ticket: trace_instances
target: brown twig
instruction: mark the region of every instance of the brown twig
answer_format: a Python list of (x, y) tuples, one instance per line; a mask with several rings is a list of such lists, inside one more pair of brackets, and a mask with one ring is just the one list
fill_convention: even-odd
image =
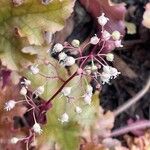
[(132, 123), (132, 124), (125, 127), (120, 128), (115, 130), (110, 133), (109, 133), (104, 136), (105, 138), (108, 137), (121, 136), (119, 135), (126, 134), (127, 133), (135, 130), (139, 130), (144, 129), (150, 127), (150, 121), (146, 121), (148, 120), (139, 122)]
[(138, 92), (134, 97), (130, 99), (124, 104), (118, 107), (114, 112), (115, 118), (117, 116), (126, 110), (138, 101), (147, 93), (150, 87), (150, 76), (146, 84), (141, 91)]

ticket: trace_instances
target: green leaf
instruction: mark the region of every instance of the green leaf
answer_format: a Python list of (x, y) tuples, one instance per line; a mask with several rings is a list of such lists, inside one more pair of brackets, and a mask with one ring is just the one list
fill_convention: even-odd
[[(67, 98), (63, 96), (61, 92), (55, 98), (52, 102), (53, 106), (49, 111), (47, 114), (47, 123), (44, 127), (43, 125), (44, 130), (43, 134), (41, 136), (40, 142), (46, 142), (47, 140), (56, 142), (61, 148), (63, 150), (77, 150), (79, 146), (80, 136), (82, 132), (82, 127), (89, 127), (93, 125), (93, 124), (96, 120), (98, 116), (97, 114), (99, 109), (99, 96), (98, 98), (99, 93), (96, 92), (93, 96), (91, 105), (87, 105), (83, 100), (83, 97), (82, 97), (85, 93), (86, 86), (88, 82), (88, 81), (84, 76), (81, 80), (80, 76), (76, 76), (65, 86), (70, 86), (72, 87), (72, 91), (70, 96), (74, 96), (73, 104), (71, 103), (67, 103)], [(41, 97), (47, 100), (58, 90), (63, 83), (58, 79), (53, 80), (51, 79), (47, 80), (39, 74), (35, 75), (31, 74), (30, 70), (26, 73), (26, 77), (32, 82), (32, 91), (36, 89), (37, 87), (43, 85), (46, 81), (45, 87), (45, 91), (43, 95)], [(39, 65), (40, 70), (40, 74), (49, 74), (49, 76), (56, 75), (62, 78), (66, 81), (69, 77), (65, 68), (60, 66), (57, 61), (51, 58), (49, 58), (50, 62), (54, 65), (44, 66), (46, 65)], [(69, 116), (69, 122), (65, 124), (61, 124), (60, 120), (59, 119), (64, 112), (67, 112)], [(83, 111), (80, 115), (75, 112), (75, 106), (77, 106), (81, 107)], [(71, 74), (77, 69), (77, 65), (76, 67), (72, 67)], [(52, 66), (57, 66), (55, 67)]]
[(13, 5), (12, 1), (8, 0), (1, 0), (0, 3), (0, 54), (0, 58), (2, 61), (3, 65), (5, 65), (10, 69), (15, 70), (19, 69), (23, 66), (29, 64), (29, 63), (34, 61), (35, 57), (35, 55), (30, 56), (30, 52), (29, 54), (24, 54), (21, 50), (28, 42), (28, 45), (40, 45), (44, 43), (43, 33), (46, 31), (53, 33), (63, 28), (65, 21), (68, 17), (72, 11), (73, 3), (73, 1), (68, 0), (58, 1), (60, 0), (55, 0), (51, 3), (48, 5), (44, 5), (39, 1), (41, 0), (25, 0), (22, 5), (18, 6), (13, 6)]

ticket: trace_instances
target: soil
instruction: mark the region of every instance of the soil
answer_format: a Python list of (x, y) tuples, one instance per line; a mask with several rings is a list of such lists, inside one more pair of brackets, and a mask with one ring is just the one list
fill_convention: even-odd
[[(125, 75), (121, 75), (115, 80), (111, 82), (111, 85), (104, 85), (100, 97), (100, 105), (106, 110), (115, 110), (119, 106), (126, 102), (130, 98), (134, 96), (137, 92), (141, 90), (146, 83), (149, 75), (150, 75), (150, 30), (146, 28), (141, 24), (144, 11), (144, 7), (148, 0), (125, 0), (127, 1), (119, 0), (113, 0), (119, 2), (126, 2), (127, 11), (125, 19), (129, 22), (134, 23), (136, 27), (136, 33), (131, 35), (130, 34), (126, 34), (123, 40), (124, 47), (120, 49), (116, 49), (114, 52), (134, 73), (137, 77), (130, 77), (130, 74)], [(130, 108), (125, 112), (119, 115), (116, 120), (114, 129), (119, 127), (125, 126), (129, 118), (136, 119), (150, 119), (150, 93), (148, 92), (140, 101)], [(74, 29), (72, 33), (68, 39), (70, 41), (75, 38), (79, 39), (83, 42), (93, 31), (93, 24), (92, 19), (88, 13), (83, 9), (81, 5), (77, 2), (75, 9), (75, 16), (76, 23)], [(120, 63), (118, 60), (115, 67)]]

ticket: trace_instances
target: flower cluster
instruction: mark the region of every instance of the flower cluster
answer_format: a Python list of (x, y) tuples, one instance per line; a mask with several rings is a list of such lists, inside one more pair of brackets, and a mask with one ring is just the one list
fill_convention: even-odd
[[(44, 107), (47, 107), (54, 98), (60, 93), (60, 100), (62, 97), (67, 100), (67, 102), (73, 105), (76, 115), (82, 114), (83, 110), (81, 105), (73, 102), (78, 99), (82, 99), (82, 103), (89, 107), (92, 105), (92, 99), (94, 91), (93, 85), (90, 85), (86, 79), (90, 77), (90, 80), (96, 82), (96, 88), (99, 90), (103, 83), (109, 84), (111, 80), (116, 78), (120, 73), (115, 67), (110, 66), (110, 64), (114, 59), (113, 53), (104, 53), (103, 51), (105, 50), (107, 42), (110, 40), (112, 41), (115, 47), (122, 47), (121, 40), (121, 33), (118, 31), (114, 31), (110, 33), (105, 29), (105, 25), (109, 22), (109, 17), (108, 19), (103, 12), (102, 15), (98, 17), (98, 22), (102, 29), (100, 38), (96, 34), (92, 37), (90, 39), (88, 43), (81, 47), (79, 40), (75, 39), (69, 45), (68, 41), (63, 44), (57, 43), (52, 47), (51, 54), (55, 54), (56, 57), (61, 65), (65, 67), (71, 67), (76, 63), (78, 67), (76, 71), (68, 80), (64, 81), (63, 85), (54, 94), (50, 100), (44, 103)], [(42, 134), (41, 121), (39, 124), (35, 109), (40, 109), (38, 108), (42, 106), (37, 106), (33, 99), (28, 96), (29, 92), (29, 89), (31, 85), (31, 81), (25, 78), (21, 81), (21, 85), (20, 94), (25, 99), (17, 101), (15, 100), (10, 100), (5, 103), (4, 110), (8, 111), (12, 110), (16, 105), (17, 103), (22, 102), (26, 102), (30, 107), (29, 111), (33, 111), (33, 118), (34, 122), (31, 128), (32, 134), (34, 133)], [(79, 85), (68, 86), (68, 82), (75, 76), (79, 76), (80, 80), (86, 80), (86, 87), (84, 86), (82, 91), (82, 95), (78, 97), (73, 96), (74, 87)], [(29, 67), (31, 75), (40, 75), (46, 78), (46, 84), (48, 79), (51, 80), (51, 78), (47, 78), (47, 75), (41, 74), (39, 64), (35, 64)], [(45, 91), (45, 83), (38, 87), (33, 91), (31, 95), (36, 98), (41, 96)], [(58, 119), (62, 125), (63, 124), (68, 122), (71, 120), (68, 112), (64, 111)], [(15, 137), (11, 139), (11, 143), (16, 143), (21, 140)], [(47, 4), (51, 1), (43, 1), (44, 4)], [(85, 52), (85, 49), (88, 48), (88, 52)]]

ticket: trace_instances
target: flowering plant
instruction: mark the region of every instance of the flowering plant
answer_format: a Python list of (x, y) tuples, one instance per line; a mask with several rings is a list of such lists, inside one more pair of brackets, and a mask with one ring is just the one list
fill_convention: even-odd
[[(114, 147), (118, 145), (118, 141), (113, 139), (108, 139), (114, 134), (109, 132), (113, 127), (115, 116), (118, 112), (114, 113), (110, 112), (104, 113), (103, 109), (99, 106), (99, 93), (105, 84), (109, 84), (122, 73), (112, 65), (115, 57), (112, 51), (116, 48), (123, 48), (122, 40), (124, 33), (123, 15), (124, 15), (124, 5), (113, 6), (107, 1), (97, 1), (86, 8), (87, 0), (80, 0), (80, 4), (84, 6), (93, 17), (97, 30), (93, 33), (83, 42), (77, 38), (70, 41), (65, 39), (63, 42), (54, 37), (64, 30), (67, 25), (66, 20), (73, 11), (75, 1), (65, 0), (12, 0), (11, 2), (2, 0), (0, 6), (5, 8), (0, 11), (0, 34), (1, 44), (0, 52), (2, 81), (0, 81), (2, 88), (0, 95), (3, 102), (1, 109), (4, 114), (9, 115), (7, 125), (12, 133), (8, 136), (2, 135), (2, 138), (8, 138), (3, 147), (4, 150), (6, 145), (15, 149), (24, 149), (28, 150), (34, 147), (42, 150), (48, 147), (52, 149), (73, 150), (79, 149), (84, 150), (82, 143), (85, 139), (85, 134), (91, 134), (97, 138), (101, 137), (103, 142), (103, 147), (107, 148), (110, 143), (115, 143)], [(115, 12), (121, 12), (121, 17), (116, 17), (106, 11), (106, 8), (109, 8)], [(96, 2), (101, 9), (92, 9)], [(123, 11), (118, 10), (117, 8), (123, 8)]]

